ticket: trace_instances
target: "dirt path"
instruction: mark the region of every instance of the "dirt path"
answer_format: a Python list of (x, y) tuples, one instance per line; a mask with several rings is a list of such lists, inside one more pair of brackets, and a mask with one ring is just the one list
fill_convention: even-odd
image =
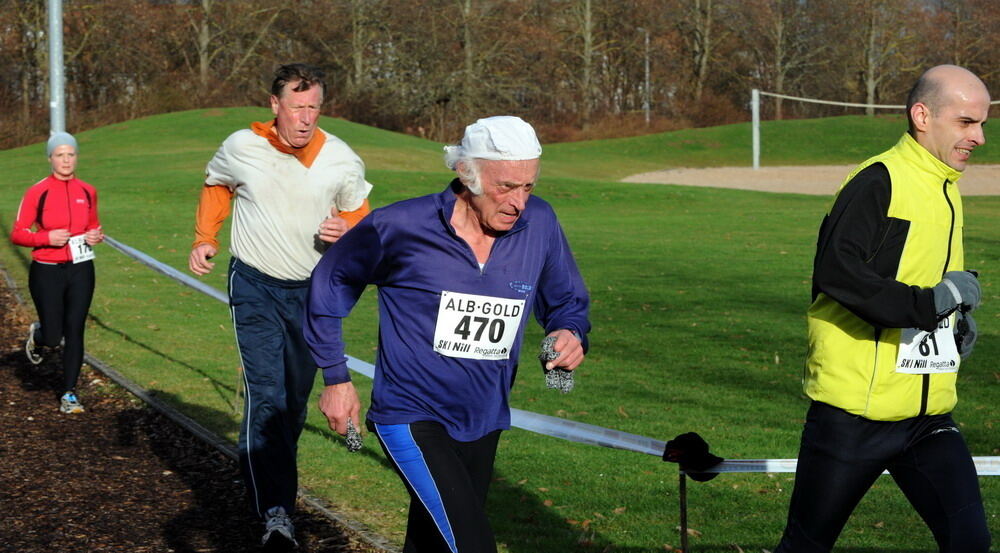
[[(204, 552), (237, 553), (261, 551), (258, 542), (263, 528), (249, 513), (236, 462), (203, 443), (87, 366), (83, 370), (78, 391), (87, 411), (77, 415), (62, 415), (57, 408), (61, 375), (53, 355), (37, 367), (28, 363), (23, 352), (23, 335), (29, 320), (0, 274), (0, 507), (0, 552), (35, 553), (159, 553)], [(301, 506), (294, 519), (302, 552), (354, 553), (371, 551), (321, 515)]]
[[(622, 182), (673, 184), (730, 188), (775, 192), (786, 192), (819, 195), (832, 195), (855, 166), (840, 166), (792, 166), (762, 167), (757, 170), (746, 167), (728, 167), (693, 169), (677, 169), (637, 174), (624, 178)], [(963, 196), (1000, 195), (1000, 165), (969, 165), (959, 184)]]

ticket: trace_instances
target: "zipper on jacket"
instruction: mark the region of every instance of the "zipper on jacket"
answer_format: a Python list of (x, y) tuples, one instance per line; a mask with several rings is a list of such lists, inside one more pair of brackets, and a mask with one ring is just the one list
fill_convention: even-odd
[(69, 181), (64, 181), (66, 191), (67, 207), (67, 217), (68, 219), (67, 228), (72, 236), (72, 203), (70, 195)]
[[(949, 180), (945, 178), (942, 188), (942, 192), (951, 212), (951, 223), (949, 228), (949, 232), (946, 253), (947, 251), (945, 262), (942, 271), (942, 278), (947, 271), (950, 261), (955, 222), (955, 211), (954, 206), (947, 194), (947, 187)], [(921, 398), (919, 416), (925, 415), (927, 411), (929, 395), (930, 381), (930, 374), (924, 374), (922, 377), (922, 383)]]
[(951, 250), (954, 232), (955, 220), (955, 209), (950, 199), (947, 194), (947, 186), (950, 181), (945, 179), (942, 190), (944, 196), (951, 212), (951, 220), (948, 238), (946, 260), (942, 272), (942, 278), (947, 271), (948, 265), (950, 264)]
[(873, 335), (875, 352), (873, 359), (872, 371), (867, 394), (866, 395), (866, 400), (864, 414), (863, 416), (867, 415), (871, 401), (874, 387), (877, 380), (879, 357), (879, 350), (881, 334), (881, 329), (876, 327), (875, 326)]

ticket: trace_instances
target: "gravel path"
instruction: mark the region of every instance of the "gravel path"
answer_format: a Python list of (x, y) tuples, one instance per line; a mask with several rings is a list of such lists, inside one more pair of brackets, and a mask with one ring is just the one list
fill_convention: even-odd
[[(0, 274), (0, 507), (0, 552), (35, 553), (141, 553), (204, 552), (237, 553), (262, 551), (258, 543), (263, 528), (249, 512), (236, 462), (199, 440), (86, 365), (77, 392), (88, 411), (75, 415), (63, 415), (57, 410), (61, 373), (53, 355), (37, 367), (28, 363), (23, 352), (23, 334), (30, 320)], [(301, 552), (357, 553), (373, 551), (326, 518), (302, 504), (294, 518)]]
[[(756, 171), (749, 167), (687, 168), (675, 169), (638, 174), (627, 177), (621, 182), (673, 184), (730, 188), (775, 192), (786, 192), (819, 195), (832, 195), (855, 166), (786, 166), (762, 167)], [(963, 196), (988, 195), (1000, 195), (1000, 165), (978, 165), (970, 164), (959, 184)]]

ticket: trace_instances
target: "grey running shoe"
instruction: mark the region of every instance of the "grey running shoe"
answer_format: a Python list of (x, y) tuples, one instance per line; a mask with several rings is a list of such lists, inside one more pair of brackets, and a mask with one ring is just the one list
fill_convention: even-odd
[(62, 396), (60, 402), (60, 410), (62, 413), (71, 414), (84, 412), (84, 408), (73, 391), (69, 391)]
[(265, 514), (265, 532), (262, 539), (262, 544), (270, 547), (276, 545), (280, 545), (281, 542), (297, 547), (298, 545), (294, 537), (294, 526), (290, 518), (283, 507), (277, 506), (267, 510)]
[(40, 328), (40, 322), (33, 322), (29, 327), (29, 331), (25, 346), (25, 352), (28, 359), (31, 364), (36, 365), (40, 364), (43, 360), (43, 358), (36, 346), (34, 337), (36, 330)]

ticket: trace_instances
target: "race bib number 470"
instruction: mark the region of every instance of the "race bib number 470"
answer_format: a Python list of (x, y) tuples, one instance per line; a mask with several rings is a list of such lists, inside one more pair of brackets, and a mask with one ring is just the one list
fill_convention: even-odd
[(521, 300), (442, 291), (434, 337), (434, 351), (442, 355), (452, 357), (485, 360), (499, 360), (508, 359), (522, 318), (525, 301)]
[(953, 333), (953, 325), (955, 321), (954, 314), (938, 322), (938, 327), (932, 333), (912, 328), (902, 329), (896, 366), (896, 372), (910, 374), (926, 374), (951, 373), (959, 371), (960, 357)]

